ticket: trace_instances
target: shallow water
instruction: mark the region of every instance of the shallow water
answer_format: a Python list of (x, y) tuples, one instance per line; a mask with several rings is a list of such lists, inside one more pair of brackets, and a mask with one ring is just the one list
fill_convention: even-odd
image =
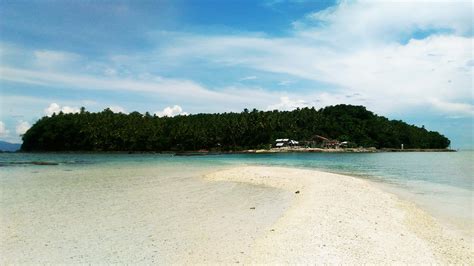
[[(73, 155), (32, 155), (10, 155), (0, 170), (0, 254), (0, 263), (122, 263), (133, 262), (169, 264), (185, 258), (192, 260), (194, 256), (206, 253), (225, 242), (229, 248), (219, 249), (220, 254), (211, 254), (214, 262), (241, 260), (250, 249), (249, 243), (282, 215), (289, 205), (289, 193), (271, 188), (224, 182), (210, 182), (197, 177), (218, 169), (214, 163), (191, 162), (178, 162), (169, 156)], [(60, 163), (57, 165), (32, 165), (25, 162), (47, 161)], [(9, 164), (13, 159), (24, 164)]]
[(464, 231), (473, 231), (474, 217), (474, 151), (461, 151), (456, 153), (446, 152), (418, 152), (396, 153), (364, 153), (360, 154), (348, 153), (303, 153), (281, 154), (249, 155), (235, 155), (234, 160), (251, 164), (274, 165), (280, 165), (292, 167), (310, 168), (359, 177), (369, 180), (404, 199), (412, 201), (438, 218), (455, 226)]
[[(0, 154), (1, 208), (4, 216), (5, 206), (25, 207), (36, 198), (40, 198), (47, 207), (49, 199), (54, 201), (55, 195), (75, 192), (76, 188), (83, 189), (85, 185), (89, 191), (101, 190), (95, 186), (103, 182), (108, 186), (124, 186), (133, 185), (134, 180), (139, 179), (139, 169), (153, 169), (155, 180), (162, 182), (178, 178), (195, 177), (203, 173), (228, 166), (245, 164), (260, 165), (273, 165), (316, 169), (356, 176), (373, 181), (402, 197), (413, 201), (436, 217), (472, 228), (474, 217), (473, 207), (474, 151), (461, 151), (453, 153), (433, 153), (421, 152), (399, 153), (299, 153), (275, 154), (242, 154), (182, 157), (178, 156), (155, 154), (23, 154)], [(35, 165), (30, 162), (48, 162), (58, 165)], [(50, 192), (51, 197), (43, 197)], [(114, 180), (108, 183), (104, 180)], [(150, 173), (143, 175), (150, 177)]]

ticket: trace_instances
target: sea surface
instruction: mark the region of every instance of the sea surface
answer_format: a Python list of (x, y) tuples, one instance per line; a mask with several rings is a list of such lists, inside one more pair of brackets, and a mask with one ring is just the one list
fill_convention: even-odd
[[(473, 197), (474, 167), (474, 150), (454, 152), (359, 153), (293, 153), (259, 154), (240, 154), (197, 156), (176, 156), (169, 154), (99, 154), (21, 153), (8, 153), (0, 154), (0, 187), (1, 196), (0, 207), (6, 204), (15, 204), (19, 197), (7, 199), (3, 196), (16, 190), (22, 190), (25, 198), (47, 188), (47, 182), (58, 182), (58, 179), (47, 179), (49, 175), (60, 173), (66, 185), (75, 185), (68, 179), (93, 178), (101, 179), (100, 172), (109, 173), (108, 177), (115, 176), (122, 182), (127, 182), (127, 177), (133, 179), (134, 169), (155, 167), (160, 178), (178, 178), (182, 176), (198, 175), (214, 170), (236, 165), (265, 165), (315, 169), (349, 175), (369, 180), (404, 199), (412, 201), (430, 213), (435, 217), (464, 229), (472, 229), (474, 222)], [(52, 165), (37, 165), (32, 162), (48, 162)], [(27, 183), (35, 186), (24, 187)]]

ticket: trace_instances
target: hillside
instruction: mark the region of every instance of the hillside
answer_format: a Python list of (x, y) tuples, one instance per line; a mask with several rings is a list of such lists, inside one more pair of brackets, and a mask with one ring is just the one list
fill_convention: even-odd
[(248, 111), (247, 109), (240, 113), (202, 114), (172, 117), (160, 117), (134, 112), (129, 114), (115, 113), (108, 109), (98, 113), (93, 113), (83, 110), (76, 114), (61, 114), (41, 118), (23, 135), (22, 151), (174, 151), (207, 149), (234, 150), (269, 147), (276, 138), (289, 138), (302, 141), (312, 139), (317, 135), (339, 140), (349, 141), (357, 146), (384, 148), (399, 148), (402, 143), (405, 148), (447, 148), (451, 142), (444, 135), (400, 121), (391, 120), (368, 111), (364, 106), (336, 105), (317, 110), (313, 108), (305, 108), (292, 111)]
[(21, 146), (22, 145), (17, 143), (13, 143), (2, 141), (0, 141), (0, 151), (7, 152), (13, 152), (19, 150)]

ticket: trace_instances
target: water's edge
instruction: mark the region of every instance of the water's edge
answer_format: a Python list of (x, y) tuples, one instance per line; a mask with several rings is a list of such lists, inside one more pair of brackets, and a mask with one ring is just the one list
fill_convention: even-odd
[(176, 172), (184, 166), (191, 166), (197, 169), (207, 168), (211, 169), (215, 168), (240, 165), (253, 165), (276, 166), (310, 169), (346, 175), (367, 180), (386, 191), (396, 195), (401, 199), (411, 201), (437, 218), (463, 228), (471, 228), (474, 220), (473, 207), (473, 176), (474, 169), (471, 163), (474, 157), (474, 151), (462, 151), (454, 153), (440, 153), (418, 152), (404, 153), (365, 153), (361, 154), (349, 153), (287, 153), (265, 154), (233, 154), (206, 156), (174, 156), (170, 154), (115, 154), (35, 153), (26, 153), (0, 154), (0, 177), (5, 178), (13, 182), (15, 177), (25, 170), (29, 169), (37, 175), (47, 174), (50, 169), (63, 170), (65, 174), (88, 169), (102, 169), (106, 171), (111, 168), (132, 166), (137, 167), (147, 167), (151, 166), (164, 167), (171, 173)]

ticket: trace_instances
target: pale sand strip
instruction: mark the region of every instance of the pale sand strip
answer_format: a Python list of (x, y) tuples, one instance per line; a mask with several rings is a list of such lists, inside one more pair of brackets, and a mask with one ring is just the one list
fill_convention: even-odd
[(291, 206), (280, 219), (268, 229), (264, 235), (256, 239), (251, 252), (244, 263), (401, 263), (457, 263), (472, 264), (473, 260), (472, 238), (463, 239), (440, 225), (429, 215), (411, 203), (401, 201), (395, 196), (383, 191), (364, 180), (346, 176), (316, 171), (275, 167), (239, 167), (207, 175), (205, 179), (215, 181), (240, 182), (271, 187), (296, 192)]

